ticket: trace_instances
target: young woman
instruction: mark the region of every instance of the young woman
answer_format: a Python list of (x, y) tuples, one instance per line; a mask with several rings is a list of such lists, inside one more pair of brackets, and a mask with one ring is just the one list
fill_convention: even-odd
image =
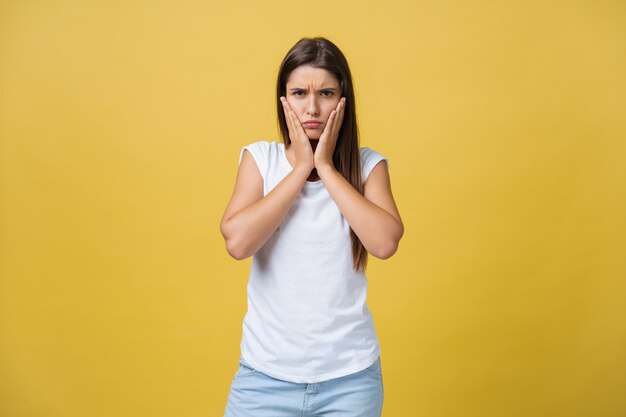
[(372, 317), (366, 303), (367, 284), (365, 269), (368, 253), (385, 260), (395, 253), (403, 233), (403, 224), (392, 195), (386, 158), (372, 149), (359, 146), (353, 86), (349, 67), (343, 54), (332, 42), (320, 37), (302, 39), (289, 50), (280, 67), (277, 84), (278, 121), (283, 142), (258, 141), (242, 147), (234, 192), (222, 218), (221, 229), (229, 254), (236, 259), (253, 258), (247, 289), (248, 311), (244, 319), (239, 368), (233, 379), (224, 417), (294, 417), (298, 416), (379, 417), (382, 409), (383, 389), (380, 349)]

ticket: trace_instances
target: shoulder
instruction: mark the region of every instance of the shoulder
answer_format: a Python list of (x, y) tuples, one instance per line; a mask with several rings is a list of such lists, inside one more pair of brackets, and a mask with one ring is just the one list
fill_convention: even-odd
[(243, 154), (243, 150), (247, 150), (254, 154), (259, 151), (267, 150), (270, 146), (270, 142), (262, 140), (263, 141), (257, 141), (249, 143), (243, 146), (241, 150), (241, 155)]
[(248, 150), (257, 162), (258, 163), (268, 158), (269, 153), (276, 153), (282, 143), (278, 142), (272, 142), (264, 140), (252, 142), (242, 147), (240, 152), (239, 159), (240, 163), (243, 156), (244, 150)]
[(389, 166), (388, 158), (376, 151), (368, 147), (361, 147), (360, 150), (361, 165), (362, 171), (362, 182), (366, 181), (369, 174), (373, 169), (379, 163), (384, 159)]

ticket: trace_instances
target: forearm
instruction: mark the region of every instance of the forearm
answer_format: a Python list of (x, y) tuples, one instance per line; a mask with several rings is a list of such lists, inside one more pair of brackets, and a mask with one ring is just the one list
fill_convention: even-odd
[(294, 169), (269, 193), (261, 199), (239, 211), (223, 222), (222, 233), (225, 239), (227, 250), (235, 259), (244, 259), (255, 254), (260, 249), (279, 226), (305, 182), (309, 174), (305, 170)]
[(326, 188), (342, 214), (368, 251), (376, 257), (384, 259), (390, 257), (396, 251), (403, 232), (403, 224), (387, 211), (371, 202), (362, 195), (333, 167), (317, 171)]

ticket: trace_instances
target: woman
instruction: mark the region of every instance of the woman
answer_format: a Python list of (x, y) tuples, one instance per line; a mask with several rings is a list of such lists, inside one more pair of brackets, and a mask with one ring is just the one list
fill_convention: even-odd
[(244, 319), (239, 368), (233, 379), (224, 417), (291, 417), (307, 415), (342, 417), (379, 417), (382, 409), (383, 390), (380, 348), (366, 300), (367, 284), (365, 269), (368, 252), (383, 260), (393, 255), (403, 234), (403, 225), (392, 195), (386, 157), (368, 148), (359, 148), (353, 88), (350, 70), (343, 54), (332, 42), (320, 37), (300, 39), (288, 52), (280, 67), (277, 84), (278, 119), (283, 143), (260, 141), (243, 147), (234, 192), (222, 218), (221, 229), (229, 254), (239, 260), (254, 255), (248, 285), (248, 311)]

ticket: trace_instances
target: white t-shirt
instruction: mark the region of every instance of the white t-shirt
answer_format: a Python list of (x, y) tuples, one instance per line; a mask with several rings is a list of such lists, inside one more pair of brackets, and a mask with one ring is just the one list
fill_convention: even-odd
[[(314, 383), (336, 378), (362, 370), (373, 364), (380, 354), (380, 348), (372, 317), (366, 303), (367, 281), (364, 271), (354, 272), (349, 225), (321, 181), (305, 183), (280, 225), (260, 250), (254, 255), (247, 288), (248, 309), (242, 327), (241, 356), (255, 369), (274, 378), (299, 383)], [(293, 169), (286, 156), (284, 142), (258, 141), (242, 148), (239, 159), (240, 163), (245, 149), (251, 153), (262, 175), (265, 196)], [(377, 163), (387, 158), (366, 147), (360, 149), (363, 182)]]

